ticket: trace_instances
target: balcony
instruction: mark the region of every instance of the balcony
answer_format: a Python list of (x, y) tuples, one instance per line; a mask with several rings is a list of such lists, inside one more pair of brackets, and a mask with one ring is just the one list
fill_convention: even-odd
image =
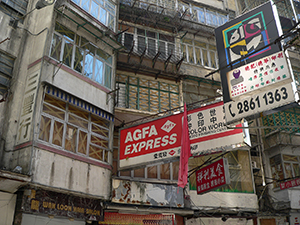
[(224, 13), (220, 13), (220, 9), (213, 10), (209, 9), (204, 6), (196, 5), (189, 4), (178, 1), (165, 1), (161, 2), (156, 0), (143, 1), (137, 0), (120, 0), (120, 16), (119, 18), (121, 22), (126, 21), (134, 23), (142, 23), (149, 26), (160, 27), (166, 29), (172, 30), (174, 33), (179, 32), (183, 29), (191, 29), (198, 33), (205, 30), (205, 31), (213, 34), (213, 29), (223, 24), (229, 20), (229, 15), (224, 10)]

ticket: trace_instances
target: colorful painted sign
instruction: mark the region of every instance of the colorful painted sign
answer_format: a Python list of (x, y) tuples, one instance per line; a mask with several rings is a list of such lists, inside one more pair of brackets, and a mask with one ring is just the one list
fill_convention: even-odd
[(31, 189), (24, 192), (25, 193), (29, 192), (32, 194), (28, 195), (24, 194), (23, 207), (22, 207), (25, 212), (35, 213), (39, 213), (47, 215), (61, 216), (71, 218), (83, 219), (93, 221), (104, 221), (104, 213), (101, 200), (95, 199), (91, 199), (78, 197), (50, 191), (40, 190), (35, 190)]
[(284, 182), (280, 183), (280, 189), (282, 190), (297, 186), (300, 186), (300, 178), (296, 178), (298, 179), (291, 180)]
[(258, 92), (271, 86), (274, 87), (282, 85), (288, 82), (292, 82), (291, 76), (284, 52), (279, 52), (263, 58), (246, 65), (233, 70), (227, 73), (228, 84), (229, 86), (228, 88), (230, 93), (231, 99), (235, 100)]
[[(243, 145), (244, 139), (243, 129), (228, 129), (225, 124), (223, 105), (223, 102), (219, 102), (196, 109), (189, 111), (188, 110), (189, 133), (190, 134), (191, 152), (193, 155), (207, 153), (205, 152), (219, 151), (223, 150), (227, 148), (232, 149), (232, 145)], [(237, 127), (242, 125), (240, 123)]]
[(230, 176), (228, 162), (226, 158), (223, 158), (219, 160), (197, 171), (196, 174), (197, 194), (203, 194), (203, 193), (217, 189), (225, 185), (230, 184)]
[(142, 124), (129, 128), (124, 129), (120, 131), (120, 153), (119, 168), (125, 168), (140, 165), (172, 158), (180, 156), (181, 139), (182, 125), (182, 113), (170, 116)]
[(231, 101), (228, 87), (227, 72), (228, 72), (244, 65), (281, 51), (281, 46), (278, 44), (272, 44), (282, 33), (280, 22), (275, 4), (271, 1), (264, 4), (219, 27), (215, 30), (219, 60), (219, 66), (221, 69), (221, 77), (223, 92), (223, 97), (224, 103)]

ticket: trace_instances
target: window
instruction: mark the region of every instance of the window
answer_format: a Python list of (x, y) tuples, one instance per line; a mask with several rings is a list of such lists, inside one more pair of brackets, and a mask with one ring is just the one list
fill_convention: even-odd
[(279, 154), (270, 158), (270, 162), (272, 177), (276, 182), (272, 183), (274, 188), (279, 187), (279, 183), (285, 179), (295, 178), (300, 176), (300, 160), (299, 156), (290, 155), (282, 154), (284, 155)]
[(194, 40), (188, 39), (183, 39), (182, 42), (182, 53), (184, 57), (184, 61), (188, 63), (199, 65), (212, 68), (217, 68), (218, 61), (217, 60), (217, 54), (216, 47), (212, 45)]
[(115, 31), (116, 15), (116, 5), (112, 2), (108, 0), (73, 0), (73, 2), (74, 2), (97, 19), (106, 26), (110, 28), (111, 30)]
[(113, 173), (115, 176), (122, 177), (137, 179), (141, 179), (163, 181), (170, 181), (177, 182), (178, 178), (179, 165), (179, 161), (163, 164), (162, 163), (153, 165), (149, 165), (144, 168), (135, 169), (131, 170), (118, 171), (117, 169), (118, 161), (118, 155), (119, 139), (119, 135), (116, 131), (114, 135), (113, 166)]
[[(227, 22), (229, 18), (229, 16), (216, 11), (210, 10), (204, 7), (197, 6), (179, 1), (175, 0), (153, 0), (143, 1), (137, 0), (139, 1), (133, 0), (121, 0), (121, 3), (130, 6), (132, 6), (156, 12), (161, 14), (168, 15), (172, 16), (171, 19), (175, 14), (181, 18), (187, 20), (192, 20), (192, 21), (204, 24), (211, 26), (216, 27), (220, 26)], [(168, 22), (169, 17), (165, 17)]]
[(136, 178), (140, 179), (140, 178), (156, 180), (167, 181), (176, 181), (176, 183), (178, 179), (179, 161), (175, 162), (165, 164), (153, 165), (149, 165), (144, 168), (135, 169), (130, 171), (119, 171), (118, 176), (123, 177), (129, 177)]
[(117, 84), (117, 88), (119, 88), (117, 99), (118, 103), (118, 107), (134, 109), (147, 111), (152, 112), (159, 112), (167, 110), (174, 108), (179, 107), (179, 86), (175, 83), (173, 84), (162, 82), (155, 80), (149, 80), (142, 78), (131, 76), (122, 75), (118, 74), (116, 80)]
[(54, 147), (62, 149), (69, 152), (98, 160), (109, 164), (109, 139), (110, 131), (109, 133), (110, 122), (98, 116), (82, 110), (68, 103), (55, 98), (45, 93), (40, 124), (39, 139), (40, 140), (47, 143)]
[(4, 95), (6, 93), (9, 86), (12, 75), (14, 63), (14, 58), (10, 56), (5, 53), (0, 52), (0, 95)]
[[(135, 29), (131, 28), (131, 29), (124, 33), (122, 37), (122, 43), (123, 43), (127, 50), (132, 50), (131, 49), (134, 43), (134, 47), (135, 52), (136, 52), (141, 55), (141, 54), (145, 54), (151, 57), (152, 59), (158, 52), (159, 54), (158, 58), (163, 59), (167, 59), (170, 55), (174, 60), (176, 51), (175, 48), (175, 38), (172, 36), (163, 34), (142, 29), (136, 28)], [(133, 33), (128, 33), (131, 31)]]
[(4, 0), (0, 1), (0, 10), (2, 11), (6, 14), (15, 18), (20, 18), (24, 15), (26, 14), (27, 7), (28, 3), (28, 0)]
[(112, 56), (111, 56), (96, 46), (91, 43), (86, 39), (76, 34), (64, 26), (56, 22), (55, 30), (52, 41), (50, 56), (76, 71), (82, 75), (87, 77), (96, 82), (108, 88), (112, 88)]
[[(231, 151), (227, 153), (224, 157), (228, 159), (229, 168), (230, 176), (230, 184), (226, 186), (220, 188), (214, 191), (229, 192), (252, 193), (254, 193), (253, 181), (251, 169), (250, 165), (249, 152), (247, 151), (238, 150), (236, 151)], [(195, 158), (189, 159), (189, 170), (201, 165), (205, 162), (210, 158), (214, 158), (221, 154), (215, 154), (211, 155), (207, 155)], [(196, 178), (195, 173), (189, 179), (190, 186), (190, 190), (196, 190)]]

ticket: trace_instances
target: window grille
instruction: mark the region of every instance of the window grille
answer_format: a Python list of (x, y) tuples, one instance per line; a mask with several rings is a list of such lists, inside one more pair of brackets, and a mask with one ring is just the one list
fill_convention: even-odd
[(12, 75), (14, 63), (14, 58), (10, 56), (9, 57), (6, 53), (0, 52), (0, 94), (3, 95), (6, 93), (9, 86)]
[(184, 61), (188, 63), (194, 64), (216, 69), (218, 65), (218, 61), (216, 47), (212, 45), (194, 40), (184, 38), (182, 41), (181, 48), (182, 46), (182, 53), (184, 57)]
[(0, 2), (0, 10), (6, 14), (15, 18), (21, 18), (24, 14), (25, 16), (27, 8), (28, 2), (28, 0), (3, 0), (1, 1)]
[(160, 81), (153, 80), (149, 80), (142, 78), (123, 75), (119, 74), (116, 78), (117, 86), (120, 88), (118, 92), (117, 98), (118, 102), (117, 107), (127, 108), (146, 111), (153, 112), (159, 112), (179, 107), (179, 86), (176, 84), (165, 83)]

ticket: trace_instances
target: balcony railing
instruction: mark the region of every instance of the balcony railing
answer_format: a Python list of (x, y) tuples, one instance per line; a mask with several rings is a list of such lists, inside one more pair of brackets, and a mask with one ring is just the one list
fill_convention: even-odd
[(225, 14), (222, 14), (216, 11), (210, 10), (204, 7), (196, 6), (175, 0), (168, 0), (164, 1), (156, 0), (143, 1), (137, 0), (121, 0), (120, 3), (127, 6), (139, 8), (156, 13), (174, 17), (176, 16), (180, 18), (185, 20), (189, 20), (198, 23), (203, 24), (214, 27), (217, 27), (227, 22), (229, 18), (229, 16)]

